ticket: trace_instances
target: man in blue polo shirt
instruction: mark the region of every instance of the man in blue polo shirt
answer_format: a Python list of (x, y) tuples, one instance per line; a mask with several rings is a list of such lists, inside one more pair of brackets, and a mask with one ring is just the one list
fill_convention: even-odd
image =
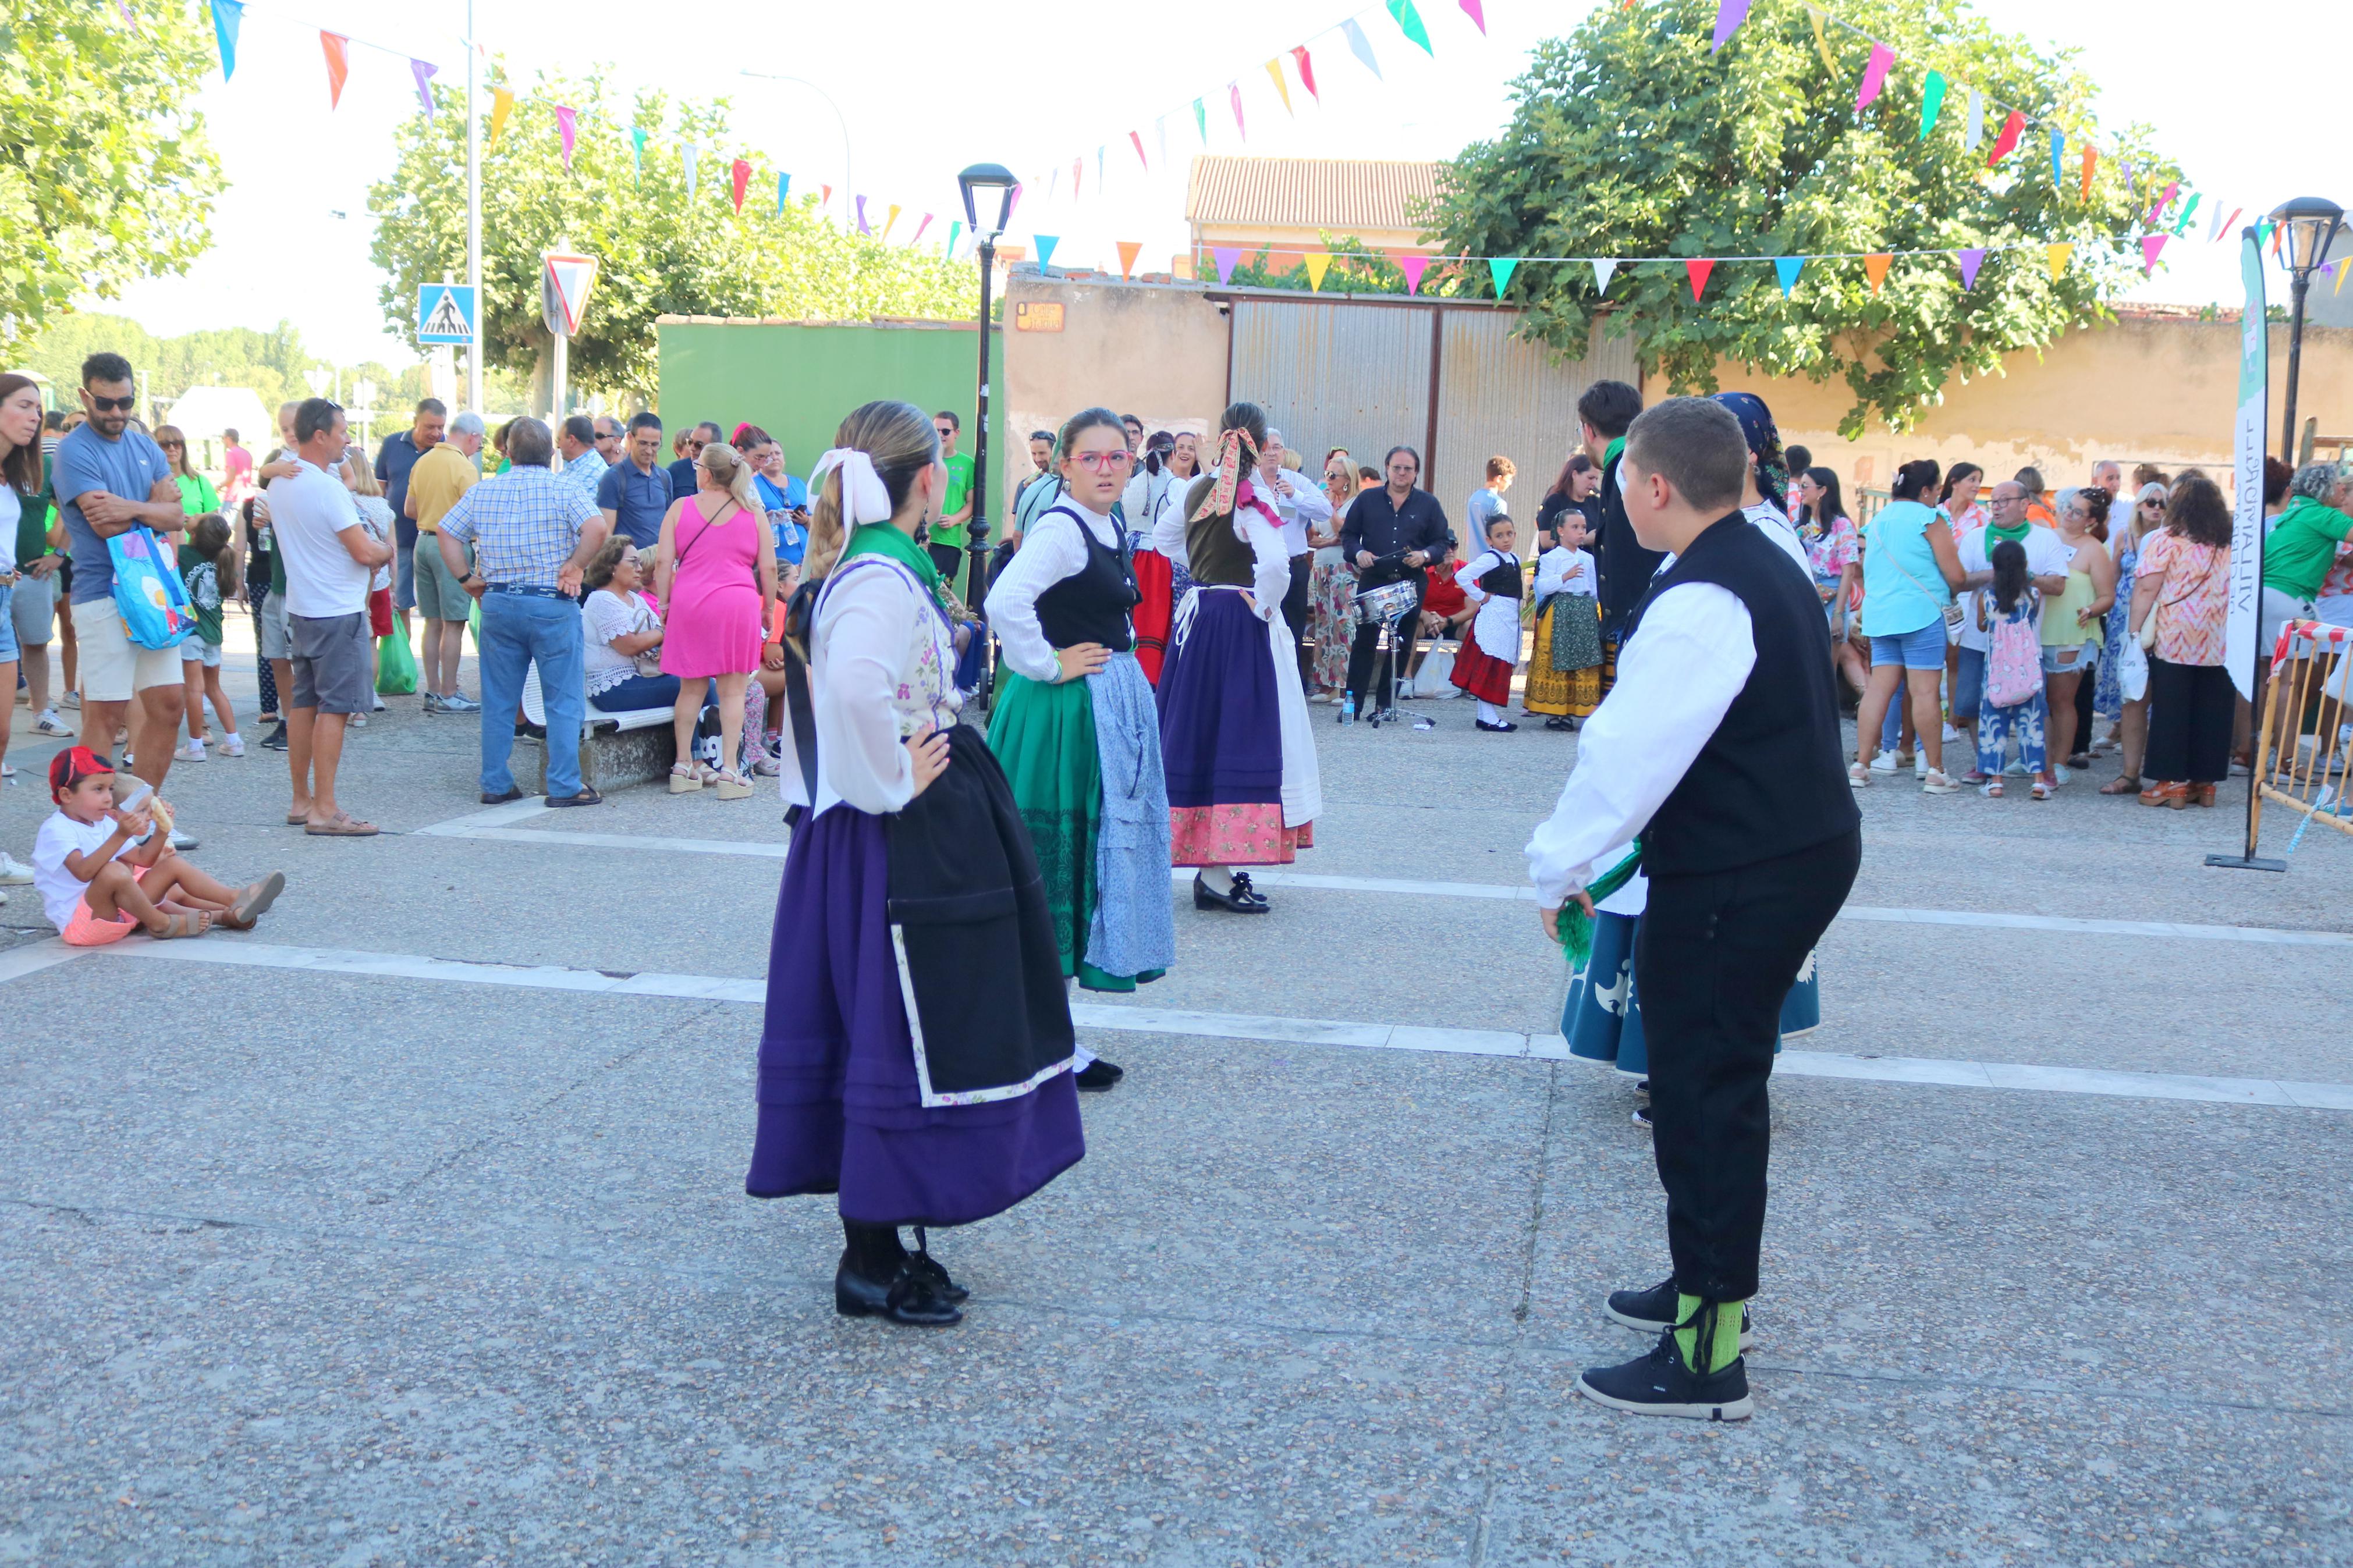
[(596, 500), (610, 533), (628, 537), (641, 552), (650, 552), (658, 542), (661, 522), (673, 499), (671, 476), (657, 464), (662, 430), (658, 415), (642, 411), (630, 420), (622, 458), (608, 468), (596, 485)]
[(417, 526), (405, 508), (409, 473), (420, 457), (443, 441), (448, 415), (444, 402), (428, 396), (417, 404), (411, 430), (388, 435), (379, 446), (374, 470), (396, 521), (396, 567), (393, 603), (406, 638), (409, 614), (417, 604), (415, 551), (418, 535)]
[(669, 466), (672, 500), (681, 500), (695, 494), (699, 487), (695, 470), (702, 452), (706, 446), (723, 439), (723, 432), (715, 422), (704, 421), (681, 435), (680, 458)]

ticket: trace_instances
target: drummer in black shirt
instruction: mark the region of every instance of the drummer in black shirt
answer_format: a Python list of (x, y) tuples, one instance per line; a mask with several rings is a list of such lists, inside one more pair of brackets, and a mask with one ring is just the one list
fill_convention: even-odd
[[(1338, 539), (1345, 559), (1356, 566), (1358, 592), (1405, 580), (1415, 583), (1418, 603), (1429, 563), (1442, 558), (1453, 540), (1443, 508), (1432, 493), (1418, 488), (1420, 458), (1412, 447), (1393, 447), (1386, 458), (1387, 486), (1360, 493), (1349, 508)], [(1345, 687), (1360, 713), (1386, 709), (1392, 700), (1389, 663), (1380, 662), (1376, 704), (1368, 709), (1365, 695), (1377, 661), (1380, 622), (1357, 625), (1351, 647)]]

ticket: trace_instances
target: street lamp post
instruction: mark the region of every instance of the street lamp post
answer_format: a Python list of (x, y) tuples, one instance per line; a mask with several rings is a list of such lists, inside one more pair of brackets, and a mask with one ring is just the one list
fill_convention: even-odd
[[(976, 609), (985, 602), (989, 498), (993, 489), (988, 465), (991, 292), (996, 238), (1008, 225), (1016, 178), (1000, 163), (977, 163), (966, 168), (957, 176), (967, 225), (978, 237), (980, 278), (979, 341), (971, 519), (968, 524), (968, 554), (965, 604)], [(979, 209), (981, 193), (996, 193), (997, 205), (993, 222), (984, 225)]]
[(2284, 386), (2282, 459), (2290, 469), (2298, 466), (2295, 436), (2301, 342), (2305, 325), (2307, 291), (2312, 275), (2327, 258), (2334, 242), (2344, 230), (2344, 208), (2324, 198), (2302, 197), (2285, 203), (2270, 215), (2273, 222), (2285, 229), (2284, 251), (2292, 277), (2292, 302), (2288, 360)]

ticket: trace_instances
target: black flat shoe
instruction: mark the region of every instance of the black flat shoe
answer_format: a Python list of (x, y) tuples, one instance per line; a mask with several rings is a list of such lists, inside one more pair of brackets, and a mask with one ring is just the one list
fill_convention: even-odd
[(1073, 1075), (1073, 1080), (1077, 1089), (1083, 1091), (1102, 1091), (1110, 1089), (1124, 1077), (1124, 1068), (1099, 1058)]
[(916, 1268), (912, 1256), (887, 1283), (878, 1283), (852, 1271), (846, 1254), (838, 1268), (835, 1283), (837, 1313), (847, 1317), (877, 1316), (905, 1326), (940, 1327), (960, 1322), (963, 1313), (945, 1298), (935, 1280), (945, 1277), (943, 1269), (936, 1277), (929, 1270)]
[(1193, 884), (1193, 898), (1196, 910), (1223, 910), (1235, 913), (1253, 914), (1268, 912), (1269, 907), (1264, 900), (1248, 890), (1242, 879), (1237, 876), (1234, 892), (1221, 895), (1210, 889), (1198, 872)]
[(482, 805), (491, 805), (511, 803), (524, 798), (524, 793), (518, 787), (511, 787), (508, 791), (497, 794), (484, 792), (479, 796)]
[(1271, 907), (1264, 895), (1257, 891), (1249, 872), (1235, 872), (1230, 874), (1235, 896), (1250, 900), (1261, 908)]
[(906, 1266), (913, 1274), (928, 1281), (934, 1289), (952, 1305), (960, 1305), (970, 1298), (970, 1290), (954, 1281), (941, 1264), (928, 1253), (924, 1227), (917, 1226), (915, 1230), (919, 1248), (907, 1256)]
[(1478, 730), (1490, 732), (1514, 732), (1518, 728), (1517, 724), (1510, 721), (1492, 722), (1482, 720), (1477, 720), (1474, 724)]
[[(1627, 1327), (1649, 1332), (1661, 1332), (1675, 1326), (1681, 1300), (1672, 1277), (1651, 1289), (1612, 1291), (1605, 1302), (1605, 1318)], [(1745, 1352), (1754, 1344), (1753, 1324), (1746, 1303), (1743, 1303), (1740, 1348)]]
[(1548, 731), (1558, 732), (1574, 732), (1577, 727), (1574, 719), (1564, 716), (1553, 716), (1546, 718), (1544, 727)]
[(565, 797), (548, 796), (546, 803), (550, 807), (582, 807), (596, 805), (602, 803), (602, 795), (592, 787), (585, 786), (577, 795)]
[(1673, 1416), (1718, 1422), (1746, 1419), (1754, 1412), (1742, 1358), (1704, 1375), (1694, 1373), (1684, 1362), (1672, 1330), (1662, 1332), (1656, 1347), (1647, 1354), (1613, 1367), (1587, 1369), (1576, 1383), (1577, 1392), (1610, 1408), (1643, 1415)]

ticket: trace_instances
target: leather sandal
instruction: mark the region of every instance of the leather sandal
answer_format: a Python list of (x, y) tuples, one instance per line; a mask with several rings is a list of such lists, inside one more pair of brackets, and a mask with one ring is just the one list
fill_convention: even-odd
[(2100, 788), (2097, 794), (2106, 796), (2117, 796), (2140, 794), (2144, 786), (2139, 775), (2120, 775)]

